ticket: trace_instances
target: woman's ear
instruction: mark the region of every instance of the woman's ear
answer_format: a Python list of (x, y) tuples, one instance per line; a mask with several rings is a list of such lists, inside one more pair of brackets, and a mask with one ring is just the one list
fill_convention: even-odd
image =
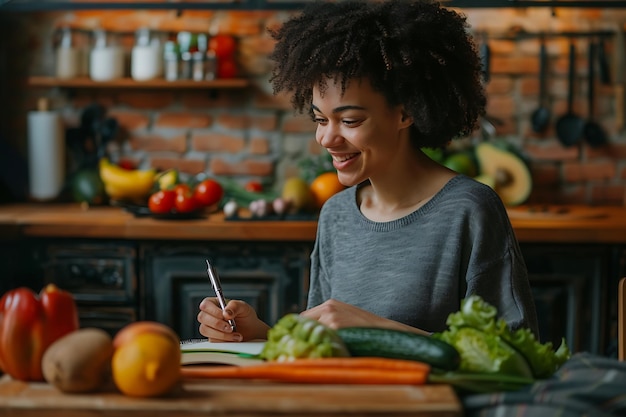
[(413, 118), (411, 117), (403, 110), (401, 114), (401, 127), (404, 128), (405, 128), (413, 124)]

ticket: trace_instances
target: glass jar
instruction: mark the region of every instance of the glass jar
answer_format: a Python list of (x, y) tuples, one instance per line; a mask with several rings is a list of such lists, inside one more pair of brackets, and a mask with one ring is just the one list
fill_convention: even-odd
[(90, 78), (96, 81), (107, 81), (124, 77), (124, 53), (123, 49), (119, 44), (116, 36), (101, 29), (98, 29), (93, 32), (93, 45), (90, 52), (89, 69)]
[(160, 77), (162, 74), (161, 57), (162, 55), (160, 39), (152, 34), (149, 29), (143, 28), (136, 32), (135, 44), (132, 49), (131, 54), (131, 77), (136, 80), (141, 81), (154, 79)]

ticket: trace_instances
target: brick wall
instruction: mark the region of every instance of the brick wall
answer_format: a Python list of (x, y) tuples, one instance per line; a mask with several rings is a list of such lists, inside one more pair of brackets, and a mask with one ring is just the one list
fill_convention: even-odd
[[(11, 104), (25, 111), (34, 108), (37, 97), (44, 95), (52, 98), (55, 107), (63, 112), (68, 125), (76, 124), (82, 109), (93, 101), (101, 102), (123, 127), (123, 136), (109, 149), (114, 158), (129, 158), (141, 165), (164, 169), (175, 167), (192, 174), (203, 172), (215, 175), (226, 175), (245, 180), (255, 178), (279, 186), (283, 179), (297, 173), (297, 160), (321, 152), (314, 141), (314, 126), (307, 118), (294, 115), (286, 98), (273, 96), (267, 82), (269, 67), (266, 57), (273, 45), (264, 28), (280, 24), (290, 12), (192, 11), (178, 14), (174, 11), (82, 11), (21, 15), (20, 34), (13, 37), (29, 51), (16, 58), (16, 66), (28, 67), (28, 74), (54, 74), (54, 48), (52, 37), (55, 29), (64, 25), (86, 30), (98, 27), (119, 32), (127, 48), (131, 48), (135, 29), (142, 27), (173, 33), (182, 30), (206, 33), (210, 30), (234, 35), (238, 40), (240, 73), (253, 80), (253, 88), (214, 90), (77, 90), (70, 93), (61, 89), (21, 89), (19, 94), (13, 93)], [(613, 84), (596, 83), (595, 118), (608, 134), (610, 143), (602, 148), (591, 148), (585, 142), (566, 148), (557, 140), (554, 123), (567, 109), (567, 78), (569, 38), (557, 35), (564, 32), (615, 31), (623, 28), (626, 10), (562, 9), (537, 8), (516, 10), (498, 9), (468, 9), (463, 11), (476, 34), (486, 33), (491, 51), (491, 78), (488, 84), (488, 116), (496, 121), (497, 137), (509, 141), (523, 151), (530, 161), (535, 184), (530, 203), (576, 203), (624, 205), (626, 184), (626, 138), (615, 123), (615, 97)], [(549, 70), (549, 104), (553, 119), (546, 133), (535, 134), (530, 127), (530, 115), (538, 104), (539, 39), (535, 36), (519, 36), (548, 32)], [(578, 115), (587, 117), (586, 86), (588, 36), (572, 37), (578, 47), (575, 109)], [(614, 36), (607, 36), (605, 48), (611, 65), (614, 57)], [(24, 138), (24, 124), (10, 131)], [(22, 72), (12, 71), (16, 81), (23, 84)], [(480, 131), (476, 133), (469, 143), (482, 140)]]

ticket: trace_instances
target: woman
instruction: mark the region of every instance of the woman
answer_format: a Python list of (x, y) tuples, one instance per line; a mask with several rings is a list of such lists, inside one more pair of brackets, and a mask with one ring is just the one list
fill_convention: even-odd
[[(291, 92), (295, 110), (309, 112), (317, 126), (316, 141), (330, 153), (341, 182), (349, 188), (330, 198), (321, 210), (311, 264), (310, 285), (307, 310), (301, 313), (330, 327), (374, 326), (425, 334), (445, 330), (447, 315), (459, 309), (461, 299), (475, 293), (496, 307), (511, 328), (527, 327), (537, 333), (536, 315), (524, 262), (503, 204), (494, 190), (431, 160), (421, 149), (445, 147), (455, 137), (468, 135), (476, 129), (479, 117), (484, 114), (485, 97), (481, 81), (481, 66), (464, 17), (435, 3), (392, 1), (315, 3), (271, 33), (277, 43), (271, 57), (276, 63), (271, 81), (276, 92)], [(214, 341), (239, 341), (265, 337), (269, 326), (258, 319), (253, 309), (243, 301), (231, 300), (224, 314), (211, 297), (200, 303), (200, 333)], [(238, 332), (232, 332), (226, 320), (235, 319)]]

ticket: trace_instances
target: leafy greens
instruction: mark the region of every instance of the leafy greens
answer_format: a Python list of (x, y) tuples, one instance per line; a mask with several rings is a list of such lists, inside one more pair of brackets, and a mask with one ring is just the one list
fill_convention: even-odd
[(433, 336), (452, 345), (458, 350), (461, 357), (460, 371), (476, 373), (495, 373), (540, 379), (550, 377), (570, 356), (570, 352), (563, 338), (558, 349), (555, 351), (551, 342), (541, 344), (530, 330), (524, 327), (511, 332), (505, 321), (497, 318), (497, 309), (478, 296), (472, 295), (462, 301), (460, 310), (449, 315), (447, 321), (448, 329), (443, 332), (433, 334)]

